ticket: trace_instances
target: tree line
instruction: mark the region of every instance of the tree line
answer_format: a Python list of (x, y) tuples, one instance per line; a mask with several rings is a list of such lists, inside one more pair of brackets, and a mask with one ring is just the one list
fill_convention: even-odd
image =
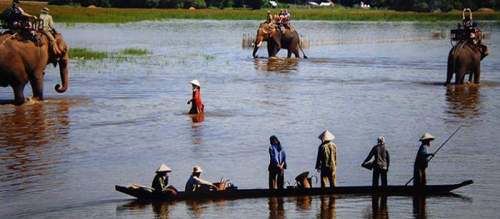
[[(247, 8), (258, 9), (271, 7), (268, 0), (132, 0), (49, 0), (49, 4), (54, 5), (80, 5), (86, 7), (92, 5), (100, 7), (135, 8), (188, 8), (192, 7), (200, 9), (207, 8)], [(337, 6), (350, 7), (355, 7), (359, 6), (361, 2), (368, 4), (373, 8), (394, 10), (401, 11), (409, 11), (426, 12), (441, 11), (446, 12), (452, 10), (461, 10), (464, 8), (470, 8), (474, 11), (480, 8), (500, 9), (500, 0), (329, 0), (333, 3)], [(288, 8), (294, 5), (308, 5), (308, 2), (314, 2), (319, 3), (324, 2), (328, 2), (328, 0), (274, 0), (280, 8)]]

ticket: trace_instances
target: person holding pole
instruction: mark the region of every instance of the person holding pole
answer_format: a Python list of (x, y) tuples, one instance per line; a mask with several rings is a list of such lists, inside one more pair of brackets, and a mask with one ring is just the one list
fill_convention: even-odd
[(414, 175), (413, 179), (414, 183), (414, 186), (425, 186), (427, 183), (427, 175), (426, 170), (428, 166), (428, 163), (431, 157), (432, 157), (436, 154), (434, 153), (430, 153), (429, 150), (430, 146), (432, 145), (429, 143), (435, 139), (435, 137), (428, 133), (426, 133), (418, 140), (422, 142), (417, 153), (414, 165)]

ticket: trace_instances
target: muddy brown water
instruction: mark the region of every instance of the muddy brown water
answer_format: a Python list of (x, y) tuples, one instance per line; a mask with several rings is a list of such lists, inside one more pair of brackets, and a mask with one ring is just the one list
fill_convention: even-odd
[[(437, 29), (448, 31), (456, 23), (294, 21), (293, 24), (303, 37), (315, 43), (305, 50), (310, 59), (267, 59), (265, 47), (258, 51), (260, 58), (251, 58), (252, 51), (241, 47), (243, 34), (254, 34), (258, 25), (257, 21), (168, 20), (122, 24), (77, 24), (68, 26), (59, 23), (58, 29), (70, 46), (117, 53), (124, 48), (148, 49), (152, 54), (115, 60), (71, 60), (69, 90), (63, 94), (56, 93), (52, 87), (60, 81), (57, 69), (49, 65), (45, 77), (45, 102), (29, 102), (18, 107), (7, 104), (0, 105), (0, 214), (2, 218), (181, 218), (285, 217), (289, 218), (320, 217), (355, 218), (387, 215), (394, 218), (426, 217), (447, 218), (495, 217), (500, 194), (499, 148), (500, 100), (498, 96), (500, 89), (500, 26), (498, 22), (479, 22), (482, 29), (491, 33), (491, 38), (486, 40), (491, 54), (482, 61), (482, 85), (444, 87), (447, 55), (451, 47), (450, 40), (429, 40), (429, 36)], [(150, 185), (155, 170), (163, 162), (172, 168), (170, 183), (182, 190), (194, 165), (201, 165), (205, 171), (201, 177), (215, 182), (225, 177), (241, 188), (263, 188), (267, 187), (268, 141), (270, 135), (277, 135), (287, 153), (288, 167), (284, 176), (289, 185), (293, 185), (295, 176), (305, 171), (317, 176), (314, 167), (319, 134), (327, 128), (335, 135), (339, 158), (337, 184), (343, 186), (371, 184), (371, 173), (360, 166), (379, 135), (385, 136), (391, 155), (389, 184), (405, 184), (412, 176), (412, 167), (420, 136), (428, 131), (436, 137), (431, 150), (435, 150), (461, 125), (461, 130), (444, 146), (429, 165), (429, 184), (458, 183), (472, 178), (474, 184), (457, 190), (454, 196), (435, 196), (419, 199), (408, 197), (388, 197), (386, 201), (370, 196), (326, 196), (163, 203), (138, 202), (113, 190), (114, 185), (140, 184)], [(203, 117), (189, 116), (190, 80), (199, 79), (206, 113)], [(10, 88), (0, 88), (0, 100), (4, 102), (14, 99)], [(355, 42), (340, 44), (327, 43), (340, 40)], [(26, 97), (31, 96), (30, 87), (26, 86)], [(409, 40), (417, 37), (424, 39), (417, 41)]]

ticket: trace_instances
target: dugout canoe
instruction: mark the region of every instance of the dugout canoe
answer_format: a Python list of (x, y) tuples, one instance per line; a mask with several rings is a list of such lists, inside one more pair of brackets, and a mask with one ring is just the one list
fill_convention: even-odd
[(455, 189), (472, 184), (473, 180), (468, 180), (461, 183), (455, 184), (433, 185), (428, 185), (423, 187), (419, 187), (399, 185), (390, 185), (386, 187), (358, 186), (341, 186), (333, 188), (309, 188), (305, 189), (291, 188), (280, 190), (258, 189), (237, 189), (237, 187), (229, 187), (225, 190), (219, 191), (213, 191), (205, 193), (194, 193), (178, 192), (176, 196), (169, 195), (171, 196), (151, 192), (151, 190), (142, 188), (134, 189), (123, 186), (115, 185), (115, 190), (134, 197), (141, 200), (163, 200), (167, 201), (197, 199), (235, 199), (252, 198), (275, 197), (303, 196), (342, 194), (362, 195), (377, 194), (391, 196), (424, 195), (432, 195), (449, 194)]

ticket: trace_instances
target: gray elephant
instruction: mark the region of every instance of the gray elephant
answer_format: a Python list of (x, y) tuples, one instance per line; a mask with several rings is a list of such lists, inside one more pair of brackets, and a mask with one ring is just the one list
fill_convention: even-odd
[(444, 85), (450, 84), (452, 78), (454, 73), (456, 73), (455, 80), (455, 85), (460, 85), (464, 83), (465, 74), (470, 74), (468, 83), (472, 83), (472, 79), (474, 78), (474, 84), (480, 84), (481, 68), (480, 69), (481, 60), (488, 55), (488, 50), (487, 46), (480, 44), (475, 44), (465, 41), (460, 41), (450, 50), (448, 58), (447, 77), (446, 81)]
[(300, 58), (299, 53), (299, 49), (302, 51), (304, 58), (307, 58), (300, 45), (300, 39), (298, 34), (296, 30), (292, 27), (289, 29), (280, 30), (272, 23), (264, 22), (260, 24), (254, 44), (253, 55), (256, 59), (258, 57), (257, 52), (263, 41), (267, 41), (267, 45), (268, 53), (269, 57), (275, 57), (279, 50), (283, 48), (288, 50), (287, 58), (291, 58), (292, 52), (296, 58)]
[(60, 49), (62, 54), (56, 56), (51, 48), (49, 48), (50, 43), (47, 37), (41, 33), (37, 33), (37, 38), (33, 38), (32, 34), (24, 31), (16, 32), (8, 31), (0, 36), (0, 86), (3, 87), (11, 86), (14, 93), (14, 105), (22, 105), (24, 102), (24, 88), (29, 81), (33, 92), (33, 98), (37, 100), (43, 100), (43, 78), (46, 66), (51, 63), (55, 66), (59, 63), (60, 75), (62, 82), (62, 88), (58, 83), (55, 87), (55, 90), (60, 93), (65, 92), (68, 87), (68, 61), (67, 46), (59, 32), (55, 36), (55, 41)]

